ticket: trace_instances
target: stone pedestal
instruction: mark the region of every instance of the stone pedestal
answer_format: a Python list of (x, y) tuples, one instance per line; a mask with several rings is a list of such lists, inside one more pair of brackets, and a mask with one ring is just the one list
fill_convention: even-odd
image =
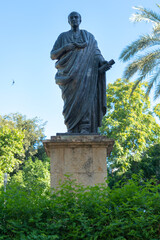
[(115, 140), (109, 139), (105, 136), (95, 135), (60, 135), (56, 136), (52, 136), (51, 140), (47, 140), (43, 141), (44, 146), (47, 154), (51, 160), (51, 187), (57, 187), (60, 181), (64, 182), (65, 174), (69, 174), (72, 179), (76, 179), (78, 183), (80, 183), (86, 186), (93, 186), (99, 183), (104, 183), (107, 176), (107, 171), (106, 158), (111, 152)]

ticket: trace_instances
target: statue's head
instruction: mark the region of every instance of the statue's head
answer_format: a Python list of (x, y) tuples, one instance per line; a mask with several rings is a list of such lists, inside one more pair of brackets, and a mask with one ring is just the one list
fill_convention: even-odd
[(71, 12), (68, 17), (68, 21), (71, 26), (72, 27), (76, 27), (80, 25), (81, 21), (81, 15), (77, 12)]

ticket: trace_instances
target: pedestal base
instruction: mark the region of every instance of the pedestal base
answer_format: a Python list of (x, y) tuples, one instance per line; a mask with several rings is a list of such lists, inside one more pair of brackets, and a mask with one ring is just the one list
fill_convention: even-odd
[(107, 175), (107, 171), (106, 158), (110, 153), (114, 144), (114, 140), (108, 138), (104, 136), (96, 135), (85, 135), (81, 136), (77, 135), (60, 135), (51, 137), (51, 140), (47, 140), (43, 141), (44, 146), (47, 154), (51, 160), (51, 187), (58, 187), (60, 180), (62, 183), (65, 179), (65, 174), (70, 175), (71, 179), (76, 179), (78, 183), (80, 183), (86, 186), (93, 186), (99, 183), (105, 183)]

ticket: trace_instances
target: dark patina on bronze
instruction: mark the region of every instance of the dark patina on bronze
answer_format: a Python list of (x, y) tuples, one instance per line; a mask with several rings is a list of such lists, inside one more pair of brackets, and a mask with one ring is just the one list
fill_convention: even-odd
[(109, 70), (114, 63), (113, 59), (108, 62), (103, 57), (97, 45), (97, 42), (92, 34), (85, 30), (80, 30), (79, 26), (81, 22), (81, 18), (80, 14), (76, 12), (71, 12), (68, 17), (68, 21), (71, 26), (71, 30), (61, 33), (55, 43), (51, 52), (51, 60), (57, 60), (54, 66), (58, 69), (55, 78), (56, 82), (59, 86), (62, 92), (62, 97), (64, 101), (63, 116), (64, 114), (65, 123), (67, 127), (67, 134), (97, 134), (102, 121), (103, 116), (106, 114), (106, 82), (105, 71)]

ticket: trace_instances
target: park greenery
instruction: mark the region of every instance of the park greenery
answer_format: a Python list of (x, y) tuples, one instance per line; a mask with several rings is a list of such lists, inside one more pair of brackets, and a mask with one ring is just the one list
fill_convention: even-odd
[(27, 119), (26, 116), (16, 113), (11, 115), (0, 116), (0, 187), (3, 183), (3, 177), (4, 173), (10, 174), (10, 177), (16, 174), (20, 175), (19, 171), (26, 167), (26, 163), (28, 164), (29, 160), (32, 159), (34, 163), (36, 158), (38, 156), (41, 151), (41, 160), (47, 159), (47, 158), (42, 147), (42, 140), (44, 137), (44, 127), (45, 123), (41, 123), (43, 122), (37, 118), (31, 119)]
[(30, 189), (15, 184), (9, 185), (7, 191), (0, 193), (0, 239), (7, 240), (13, 239), (14, 240), (48, 240), (58, 239), (79, 240), (85, 239), (88, 240), (129, 240), (158, 240), (160, 235), (160, 193), (159, 195), (160, 187), (154, 180), (144, 182), (140, 176), (132, 176), (132, 179), (125, 183), (124, 185), (116, 186), (112, 189), (103, 185), (85, 188), (68, 179), (57, 191), (52, 190), (52, 193), (47, 187), (44, 193), (38, 186), (34, 186)]
[[(37, 118), (29, 119), (18, 113), (0, 117), (0, 164), (1, 183), (0, 192), (0, 239), (23, 239), (111, 239), (131, 239), (135, 240), (148, 239), (159, 239), (160, 235), (160, 228), (159, 224), (160, 218), (160, 173), (159, 169), (160, 159), (160, 127), (155, 118), (160, 116), (160, 103), (151, 110), (149, 98), (145, 98), (145, 91), (147, 83), (139, 84), (131, 96), (131, 94), (134, 83), (124, 79), (117, 79), (114, 84), (109, 84), (107, 88), (107, 114), (104, 118), (100, 132), (105, 135), (116, 140), (111, 156), (107, 158), (108, 170), (108, 174), (107, 185), (98, 185), (94, 187), (84, 187), (69, 179), (56, 190), (50, 190), (49, 160), (43, 148), (42, 141), (45, 138), (44, 133), (44, 123)], [(3, 173), (9, 173), (8, 181), (5, 192), (3, 184)]]
[[(153, 86), (156, 85), (155, 92), (155, 99), (160, 95), (160, 89), (159, 78), (160, 74), (159, 65), (159, 50), (152, 48), (159, 45), (160, 27), (160, 15), (139, 6), (138, 12), (132, 16), (132, 21), (147, 21), (153, 24), (152, 34), (142, 36), (124, 49), (120, 57), (125, 62), (137, 56), (127, 67), (124, 74), (125, 79), (118, 79), (113, 83), (107, 85), (107, 114), (103, 119), (100, 134), (105, 135), (109, 138), (114, 139), (115, 143), (111, 154), (107, 159), (108, 176), (106, 183), (86, 188), (75, 181), (66, 176), (67, 180), (56, 189), (50, 189), (50, 167), (49, 160), (43, 147), (42, 141), (45, 137), (44, 133), (45, 123), (36, 117), (31, 120), (19, 113), (14, 113), (0, 117), (0, 240), (47, 240), (61, 239), (76, 240), (80, 239), (97, 240), (156, 240), (160, 239), (160, 124), (160, 103), (152, 107), (148, 95)], [(139, 78), (134, 82), (128, 81), (135, 73), (139, 73)], [(8, 173), (8, 183), (4, 186), (4, 173)], [(151, 47), (150, 53), (144, 51)], [(142, 52), (142, 56), (136, 55)]]
[[(142, 156), (146, 154), (145, 152), (156, 144), (160, 147), (160, 126), (156, 120), (155, 116), (159, 117), (159, 112), (160, 104), (157, 104), (151, 111), (149, 98), (145, 98), (145, 90), (147, 86), (147, 83), (143, 83), (139, 84), (133, 93), (131, 94), (133, 87), (135, 83), (129, 81), (125, 79), (118, 79), (112, 84), (108, 84), (107, 91), (107, 115), (103, 119), (102, 126), (100, 129), (102, 134), (106, 135), (110, 138), (114, 139), (115, 141), (114, 147), (110, 157), (107, 159), (109, 172), (109, 175), (112, 176), (112, 182), (125, 176), (131, 177), (132, 173), (137, 173), (137, 170), (133, 171), (134, 167), (132, 166), (139, 166), (142, 159)], [(155, 171), (158, 175), (159, 167), (159, 163), (157, 158), (157, 168)]]

